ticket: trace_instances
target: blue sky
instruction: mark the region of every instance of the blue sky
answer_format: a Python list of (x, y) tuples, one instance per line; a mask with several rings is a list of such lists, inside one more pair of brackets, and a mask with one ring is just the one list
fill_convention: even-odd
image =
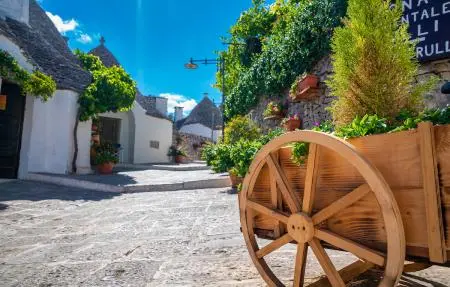
[(188, 1), (178, 0), (82, 0), (72, 1), (50, 0), (39, 0), (41, 5), (55, 24), (61, 33), (70, 38), (70, 47), (88, 51), (99, 44), (100, 34), (105, 37), (107, 46), (115, 55), (123, 66), (137, 82), (140, 89), (146, 95), (161, 95), (169, 98), (169, 113), (174, 105), (182, 104), (188, 112), (202, 98), (204, 92), (208, 92), (217, 104), (221, 102), (221, 92), (211, 87), (215, 80), (215, 65), (203, 66), (194, 71), (185, 69), (184, 64), (191, 58), (216, 58), (215, 52), (226, 48), (220, 41), (220, 36), (226, 36), (230, 26), (235, 23), (241, 12), (251, 7), (251, 0), (192, 0)]

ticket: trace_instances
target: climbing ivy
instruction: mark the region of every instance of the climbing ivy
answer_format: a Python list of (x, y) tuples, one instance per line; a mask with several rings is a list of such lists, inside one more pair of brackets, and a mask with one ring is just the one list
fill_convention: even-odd
[(127, 111), (132, 108), (137, 90), (136, 89), (136, 84), (123, 68), (118, 66), (108, 67), (104, 66), (100, 59), (96, 56), (85, 53), (77, 49), (75, 53), (80, 60), (83, 68), (91, 72), (93, 78), (92, 82), (79, 97), (80, 113), (79, 120), (85, 121), (95, 117), (101, 113), (110, 112)]
[[(258, 103), (260, 97), (264, 95), (280, 95), (290, 86), (297, 76), (312, 69), (313, 65), (329, 52), (331, 35), (335, 27), (340, 24), (340, 19), (344, 16), (346, 9), (346, 0), (279, 0), (270, 6), (264, 6), (266, 10), (251, 8), (252, 13), (258, 12), (264, 15), (272, 15), (272, 22), (264, 24), (271, 28), (269, 32), (265, 31), (259, 38), (262, 44), (261, 53), (252, 53), (251, 64), (247, 65), (241, 61), (242, 53), (247, 50), (233, 45), (223, 54), (227, 62), (226, 77), (227, 94), (225, 102), (225, 114), (228, 119), (239, 114), (244, 114)], [(232, 32), (241, 30), (234, 26), (231, 30), (233, 41), (243, 42), (242, 36)], [(252, 23), (257, 29), (258, 25), (250, 20), (244, 23), (248, 26)], [(242, 15), (236, 26), (244, 25)], [(219, 84), (221, 76), (219, 72), (217, 79)], [(262, 5), (259, 0), (254, 4)], [(254, 31), (249, 28), (244, 31)]]
[(36, 70), (31, 73), (20, 67), (17, 61), (6, 51), (0, 50), (0, 77), (9, 80), (21, 86), (21, 90), (23, 95), (31, 95), (39, 98), (44, 102), (51, 98), (56, 90), (56, 84), (54, 80), (49, 76), (37, 70)]

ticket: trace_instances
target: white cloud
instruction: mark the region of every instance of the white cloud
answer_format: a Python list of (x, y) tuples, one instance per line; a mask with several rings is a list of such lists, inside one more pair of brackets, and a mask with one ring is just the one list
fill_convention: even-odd
[(76, 30), (76, 29), (79, 25), (79, 23), (74, 19), (67, 20), (63, 20), (59, 15), (55, 15), (50, 12), (46, 12), (47, 16), (52, 20), (57, 29), (61, 34), (65, 34), (67, 32)]
[(179, 106), (184, 108), (184, 114), (187, 115), (190, 113), (197, 104), (197, 103), (194, 99), (190, 99), (182, 95), (167, 93), (163, 93), (158, 96), (163, 97), (164, 97), (168, 99), (168, 109), (169, 113), (174, 111), (175, 107)]
[(82, 35), (81, 33), (77, 39), (77, 41), (83, 44), (87, 44), (92, 42), (92, 38), (88, 34), (82, 33)]

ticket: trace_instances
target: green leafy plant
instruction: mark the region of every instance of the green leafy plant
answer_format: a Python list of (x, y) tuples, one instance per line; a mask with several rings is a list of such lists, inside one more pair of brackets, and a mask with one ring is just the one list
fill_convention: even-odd
[(23, 95), (27, 95), (34, 96), (40, 98), (44, 102), (48, 101), (52, 97), (56, 90), (56, 84), (54, 80), (49, 76), (37, 70), (31, 73), (20, 67), (17, 61), (6, 51), (0, 50), (0, 77), (11, 81), (21, 86), (21, 90)]
[(264, 111), (263, 115), (266, 117), (272, 116), (275, 115), (282, 115), (285, 107), (279, 103), (271, 101), (271, 102), (268, 103), (265, 110)]
[(106, 143), (96, 146), (95, 151), (96, 149), (96, 155), (94, 159), (94, 164), (99, 165), (107, 163), (112, 163), (116, 164), (118, 163), (118, 159), (117, 150), (111, 143)]
[(210, 159), (210, 166), (212, 167), (213, 171), (218, 173), (227, 172), (234, 166), (233, 160), (231, 158), (231, 151), (232, 147), (231, 145), (221, 144), (217, 144), (214, 148), (214, 157)]
[(171, 146), (167, 155), (168, 156), (174, 157), (178, 156), (182, 156), (186, 157), (187, 155), (187, 154), (183, 149), (179, 148), (176, 146)]
[(379, 134), (388, 132), (390, 129), (385, 118), (380, 118), (376, 115), (366, 115), (361, 118), (358, 115), (350, 124), (339, 127), (335, 132), (336, 136), (343, 138), (351, 138), (360, 137), (373, 134)]
[(299, 166), (303, 165), (306, 162), (309, 151), (309, 143), (301, 142), (297, 142), (292, 145), (292, 153), (291, 158), (292, 162)]
[(241, 177), (245, 177), (254, 158), (258, 151), (261, 149), (262, 145), (259, 141), (250, 141), (242, 140), (238, 142), (233, 146), (232, 146), (230, 155), (233, 163), (233, 171), (237, 176)]
[(344, 20), (345, 26), (336, 28), (332, 40), (333, 75), (327, 83), (336, 99), (330, 108), (335, 125), (339, 127), (350, 124), (358, 115), (361, 119), (364, 115), (376, 115), (389, 121), (393, 121), (403, 108), (416, 112), (422, 108), (422, 99), (424, 94), (435, 86), (437, 78), (433, 77), (422, 83), (415, 84), (419, 65), (415, 57), (415, 48), (416, 42), (411, 41), (407, 25), (401, 23), (402, 11), (401, 1), (397, 0), (395, 6), (391, 7), (392, 1), (388, 0), (349, 0), (348, 9), (348, 18)]
[[(229, 119), (239, 114), (245, 114), (258, 103), (262, 96), (275, 96), (282, 95), (291, 85), (298, 75), (310, 70), (317, 62), (330, 51), (330, 40), (333, 29), (340, 24), (340, 19), (345, 13), (347, 0), (302, 0), (298, 1), (277, 1), (271, 6), (267, 5), (265, 9), (257, 13), (262, 16), (269, 14), (270, 18), (269, 23), (274, 18), (270, 31), (265, 30), (260, 38), (262, 45), (261, 53), (252, 54), (250, 65), (243, 65), (240, 61), (240, 55), (244, 52), (244, 48), (232, 44), (223, 55), (227, 63), (226, 72), (226, 84), (227, 90), (225, 102), (225, 116)], [(234, 26), (241, 26), (246, 25), (256, 29), (258, 25), (253, 25), (254, 22), (248, 19), (245, 23), (239, 22)], [(232, 34), (232, 42), (245, 42), (240, 34)], [(223, 76), (219, 72), (216, 78), (219, 87)]]
[(261, 136), (260, 131), (256, 123), (246, 116), (236, 116), (228, 122), (225, 128), (224, 139), (224, 144), (233, 144), (243, 139), (248, 140), (255, 140)]

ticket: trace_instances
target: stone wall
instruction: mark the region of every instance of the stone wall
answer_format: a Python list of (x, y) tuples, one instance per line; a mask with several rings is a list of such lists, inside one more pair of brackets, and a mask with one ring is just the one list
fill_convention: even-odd
[[(332, 65), (330, 57), (327, 56), (317, 63), (312, 72), (312, 73), (320, 77), (319, 94), (317, 98), (311, 100), (307, 100), (297, 103), (290, 102), (289, 97), (289, 91), (287, 90), (282, 97), (265, 97), (261, 99), (259, 103), (249, 114), (250, 118), (256, 122), (264, 132), (279, 127), (281, 123), (281, 119), (269, 120), (264, 120), (263, 112), (270, 101), (277, 101), (287, 103), (289, 107), (288, 111), (290, 115), (298, 114), (302, 120), (302, 128), (309, 129), (314, 126), (315, 123), (319, 123), (327, 120), (331, 120), (331, 115), (326, 109), (334, 99), (330, 94), (330, 89), (326, 86), (325, 82), (332, 73)], [(431, 93), (425, 96), (425, 102), (427, 107), (444, 107), (450, 103), (450, 96), (442, 94), (440, 91), (441, 86), (447, 81), (450, 81), (450, 59), (437, 61), (424, 64), (420, 66), (418, 81), (422, 81), (432, 74), (436, 75), (441, 79), (435, 90)]]
[(203, 137), (198, 135), (188, 134), (180, 132), (174, 128), (173, 131), (173, 145), (180, 147), (186, 152), (190, 160), (201, 160), (201, 147), (206, 143), (211, 142), (210, 138)]

